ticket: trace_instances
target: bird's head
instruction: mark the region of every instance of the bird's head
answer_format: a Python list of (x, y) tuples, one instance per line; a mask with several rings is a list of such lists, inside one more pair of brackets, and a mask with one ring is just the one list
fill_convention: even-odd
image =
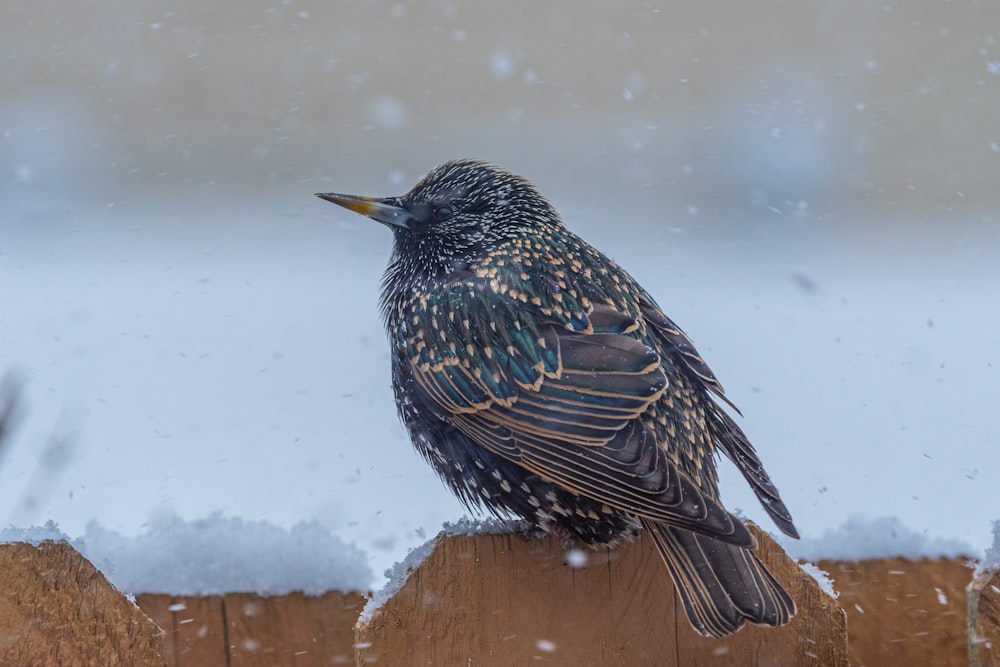
[(560, 225), (554, 210), (529, 181), (484, 162), (472, 160), (453, 160), (435, 168), (407, 193), (398, 197), (378, 198), (322, 192), (317, 196), (382, 223), (393, 231), (395, 240), (393, 259), (397, 270), (422, 274), (427, 277), (462, 269), (477, 259), (488, 255), (510, 239), (524, 236), (540, 225)]

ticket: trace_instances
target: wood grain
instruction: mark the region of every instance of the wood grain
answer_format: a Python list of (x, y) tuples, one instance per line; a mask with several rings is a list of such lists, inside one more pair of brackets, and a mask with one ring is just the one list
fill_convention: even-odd
[(170, 667), (357, 664), (420, 665), (497, 665), (535, 663), (586, 665), (848, 665), (964, 665), (1000, 667), (1000, 575), (989, 571), (973, 580), (967, 559), (883, 559), (855, 562), (820, 561), (840, 592), (839, 606), (754, 526), (763, 559), (796, 599), (800, 612), (790, 625), (779, 629), (748, 627), (726, 639), (707, 639), (694, 634), (679, 607), (670, 581), (652, 544), (646, 538), (612, 551), (589, 552), (585, 567), (569, 567), (559, 541), (510, 535), (444, 536), (399, 592), (364, 625), (354, 626), (365, 599), (361, 594), (332, 592), (315, 597), (295, 593), (276, 598), (243, 593), (214, 596), (139, 595), (135, 607), (72, 547), (64, 543), (0, 544), (0, 665), (166, 665)]
[(25, 543), (0, 544), (0, 665), (57, 665), (61, 667), (138, 665), (161, 666), (166, 664), (163, 657), (163, 633), (143, 612), (112, 586), (95, 567), (66, 542), (43, 541), (37, 546)]
[(263, 596), (251, 593), (231, 593), (224, 596), (174, 596), (159, 594), (137, 595), (137, 602), (166, 631), (165, 654), (170, 667), (194, 667), (204, 665), (224, 665), (228, 667), (247, 667), (277, 665), (303, 667), (325, 665), (352, 664), (354, 660), (354, 625), (366, 599), (359, 593), (332, 591), (320, 596), (307, 596), (297, 592), (282, 596)]
[(968, 664), (972, 667), (1000, 667), (1000, 571), (985, 571), (977, 576), (968, 587)]
[(866, 667), (933, 664), (938, 667), (966, 664), (966, 589), (972, 573), (965, 559), (923, 559), (887, 558), (856, 562), (821, 562), (817, 564), (828, 572), (840, 594), (838, 601), (848, 616), (848, 639), (852, 665)]
[(615, 550), (590, 551), (584, 568), (565, 565), (565, 553), (555, 538), (531, 539), (509, 534), (442, 537), (426, 561), (415, 570), (399, 592), (358, 629), (357, 664), (500, 665), (536, 663), (587, 665), (648, 665), (698, 667), (705, 665), (848, 665), (845, 614), (767, 535), (752, 527), (761, 545), (760, 555), (797, 601), (800, 611), (791, 624), (781, 628), (748, 627), (725, 639), (705, 639), (694, 632), (679, 606), (671, 581), (651, 540), (645, 537)]
[(227, 646), (223, 610), (223, 598), (216, 596), (179, 596), (142, 594), (136, 597), (138, 605), (151, 616), (165, 632), (165, 655), (170, 665), (177, 667), (184, 665), (227, 665)]

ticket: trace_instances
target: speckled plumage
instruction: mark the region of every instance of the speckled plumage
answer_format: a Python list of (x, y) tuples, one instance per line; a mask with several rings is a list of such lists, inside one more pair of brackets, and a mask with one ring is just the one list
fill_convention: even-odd
[(696, 630), (716, 637), (736, 631), (746, 621), (771, 625), (784, 624), (794, 613), (794, 603), (753, 554), (754, 541), (743, 524), (720, 505), (714, 454), (720, 450), (734, 461), (782, 532), (797, 536), (790, 516), (749, 441), (715, 399), (726, 401), (720, 384), (685, 335), (625, 271), (566, 228), (555, 211), (528, 181), (480, 161), (462, 160), (440, 165), (402, 197), (379, 199), (333, 194), (319, 196), (385, 223), (394, 233), (394, 249), (383, 283), (381, 306), (392, 348), (393, 385), (400, 414), (416, 447), (467, 506), (522, 519), (548, 531), (592, 545), (612, 545), (647, 528), (657, 543)]

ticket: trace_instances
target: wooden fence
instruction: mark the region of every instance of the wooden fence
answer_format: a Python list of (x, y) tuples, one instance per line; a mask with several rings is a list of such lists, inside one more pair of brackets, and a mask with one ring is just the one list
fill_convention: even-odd
[(768, 538), (757, 531), (763, 559), (796, 599), (800, 612), (791, 624), (779, 629), (748, 627), (725, 639), (707, 639), (694, 634), (678, 607), (672, 585), (649, 539), (608, 552), (590, 552), (585, 567), (569, 567), (558, 541), (509, 535), (442, 536), (431, 554), (392, 598), (363, 623), (356, 622), (366, 597), (356, 592), (268, 597), (244, 593), (199, 597), (140, 594), (134, 604), (108, 584), (102, 574), (66, 543), (0, 544), (0, 665), (147, 665), (240, 667), (254, 665), (517, 665), (521, 664), (612, 665), (964, 665), (1000, 667), (1000, 576), (991, 573), (976, 578), (964, 559), (893, 559), (818, 563), (835, 581), (840, 599), (831, 599)]

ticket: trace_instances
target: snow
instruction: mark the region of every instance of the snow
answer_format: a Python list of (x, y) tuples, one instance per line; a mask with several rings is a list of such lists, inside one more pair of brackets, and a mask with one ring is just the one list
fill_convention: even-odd
[(566, 562), (570, 567), (577, 568), (581, 568), (586, 566), (588, 559), (587, 552), (581, 549), (576, 548), (572, 548), (566, 551)]
[[(286, 530), (263, 521), (247, 521), (215, 515), (188, 523), (175, 516), (158, 516), (139, 537), (127, 537), (91, 521), (82, 537), (71, 539), (52, 522), (29, 528), (8, 528), (0, 531), (0, 543), (16, 542), (66, 541), (92, 561), (118, 589), (131, 594), (163, 592), (178, 595), (206, 595), (244, 592), (278, 596), (295, 590), (316, 596), (330, 590), (367, 590), (373, 579), (366, 556), (356, 548), (346, 544), (314, 521), (300, 523)], [(970, 553), (967, 545), (929, 539), (905, 528), (895, 519), (864, 520), (856, 518), (819, 538), (785, 545), (799, 558), (846, 560), (891, 557), (961, 556)], [(385, 572), (385, 583), (371, 595), (359, 618), (363, 623), (404, 585), (410, 574), (427, 558), (443, 535), (501, 534), (526, 527), (515, 522), (465, 517), (445, 525), (440, 533), (415, 548)], [(817, 582), (821, 589), (833, 598), (840, 596), (828, 573), (810, 561), (798, 565)], [(976, 572), (998, 567), (1000, 552), (1000, 521), (994, 523), (994, 542)], [(580, 549), (567, 550), (567, 565), (584, 567), (588, 555)], [(940, 604), (948, 604), (944, 594), (936, 588)]]
[(381, 128), (396, 132), (404, 130), (409, 123), (410, 113), (405, 103), (398, 98), (390, 95), (379, 95), (369, 100), (366, 106), (368, 116), (372, 123)]
[(168, 593), (178, 595), (210, 595), (231, 592), (254, 592), (267, 595), (281, 595), (294, 591), (316, 596), (330, 590), (369, 590), (373, 577), (367, 559), (357, 548), (347, 544), (314, 521), (302, 522), (285, 529), (263, 521), (252, 521), (215, 515), (189, 522), (172, 515), (157, 516), (139, 536), (124, 536), (95, 522), (89, 523), (83, 536), (71, 540), (52, 523), (26, 529), (8, 528), (0, 532), (0, 542), (24, 541), (36, 544), (43, 540), (62, 540), (70, 543), (100, 569), (118, 589), (128, 593)]
[(79, 549), (79, 542), (73, 540), (62, 532), (54, 522), (50, 521), (40, 526), (32, 526), (25, 528), (10, 527), (0, 530), (0, 543), (23, 542), (36, 545), (44, 541), (61, 541), (73, 544), (75, 548)]
[(497, 49), (490, 55), (490, 68), (492, 76), (496, 79), (505, 79), (510, 77), (516, 73), (517, 67), (515, 60), (510, 53), (502, 49)]
[(799, 568), (811, 576), (826, 594), (835, 599), (839, 598), (839, 593), (835, 589), (835, 582), (830, 578), (829, 573), (813, 563), (807, 562), (799, 563)]
[(993, 522), (992, 532), (993, 534), (993, 542), (991, 546), (987, 547), (984, 556), (977, 566), (976, 575), (978, 576), (983, 573), (990, 571), (1000, 571), (1000, 519)]
[(420, 566), (430, 554), (442, 536), (453, 535), (502, 534), (525, 528), (520, 523), (500, 520), (495, 518), (483, 518), (463, 517), (453, 522), (446, 522), (438, 534), (408, 552), (405, 558), (395, 563), (385, 571), (385, 583), (372, 594), (361, 613), (360, 622), (367, 622), (375, 611), (400, 590), (407, 580), (411, 572)]
[(386, 581), (382, 587), (375, 591), (369, 599), (359, 617), (359, 622), (366, 623), (371, 619), (372, 614), (396, 594), (406, 582), (411, 572), (420, 566), (433, 550), (440, 536), (435, 537), (410, 550), (406, 557), (385, 571), (385, 577)]
[(977, 549), (964, 541), (936, 537), (910, 529), (895, 517), (867, 518), (856, 516), (849, 519), (837, 528), (825, 531), (816, 537), (810, 537), (797, 541), (781, 537), (777, 538), (792, 557), (813, 561), (822, 559), (852, 561), (894, 557), (898, 556), (911, 559), (922, 558), (976, 556)]
[(544, 639), (539, 639), (536, 643), (536, 647), (541, 651), (547, 653), (554, 653), (557, 649), (557, 645), (550, 640)]
[(507, 521), (492, 517), (470, 517), (466, 516), (454, 521), (444, 522), (442, 529), (442, 535), (472, 535), (483, 534), (487, 535), (504, 534), (520, 530), (528, 530), (529, 528), (526, 524), (515, 521)]

